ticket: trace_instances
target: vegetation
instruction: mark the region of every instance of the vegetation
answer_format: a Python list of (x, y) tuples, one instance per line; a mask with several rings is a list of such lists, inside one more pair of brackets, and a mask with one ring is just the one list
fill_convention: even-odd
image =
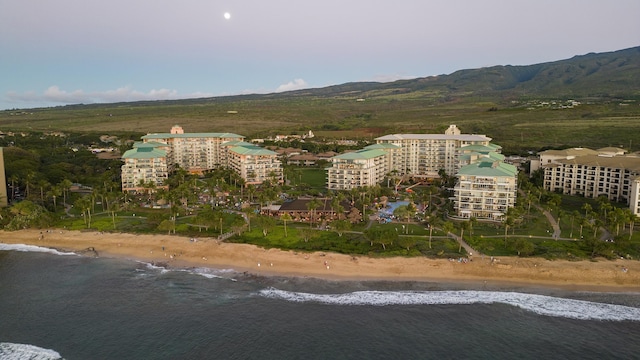
[[(471, 220), (462, 221), (447, 217), (449, 179), (443, 178), (432, 184), (415, 186), (412, 193), (398, 192), (393, 174), (380, 186), (344, 192), (326, 191), (324, 164), (306, 169), (285, 164), (286, 184), (244, 185), (242, 179), (228, 169), (219, 169), (199, 178), (180, 170), (171, 175), (169, 192), (148, 186), (146, 193), (133, 196), (120, 192), (120, 161), (118, 156), (145, 132), (165, 132), (177, 122), (189, 132), (234, 132), (250, 137), (266, 137), (277, 133), (302, 134), (312, 130), (316, 138), (266, 144), (290, 146), (316, 153), (361, 148), (380, 135), (399, 132), (441, 133), (454, 122), (466, 133), (488, 134), (508, 154), (527, 154), (550, 148), (619, 146), (634, 151), (640, 148), (635, 135), (640, 132), (640, 48), (605, 54), (591, 54), (567, 60), (529, 66), (504, 66), (460, 71), (450, 75), (385, 83), (357, 83), (278, 94), (241, 96), (205, 99), (77, 106), (0, 112), (0, 144), (4, 149), (10, 207), (0, 210), (0, 225), (5, 229), (64, 227), (68, 229), (173, 234), (195, 237), (225, 237), (229, 241), (302, 251), (333, 251), (356, 255), (389, 256), (422, 256), (452, 258), (468, 256), (453, 234), (488, 256), (510, 255), (568, 259), (640, 257), (640, 235), (635, 227), (638, 222), (622, 204), (544, 192), (539, 186), (538, 177), (520, 177), (518, 204), (500, 223)], [(355, 210), (334, 220), (317, 216), (318, 205), (310, 202), (311, 221), (306, 223), (259, 214), (258, 208), (302, 195), (331, 198), (336, 209), (344, 199), (353, 204)], [(393, 200), (407, 200), (409, 205), (396, 207), (392, 223), (369, 222), (369, 216), (378, 210), (383, 196)], [(116, 150), (116, 157), (97, 157), (90, 149), (109, 146)], [(558, 236), (544, 214), (549, 212), (560, 228)], [(358, 140), (346, 146), (342, 139)]]

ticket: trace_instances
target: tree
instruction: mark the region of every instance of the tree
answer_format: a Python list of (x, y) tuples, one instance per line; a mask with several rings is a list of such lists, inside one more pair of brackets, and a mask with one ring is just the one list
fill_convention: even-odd
[(248, 229), (248, 231), (251, 231), (251, 218), (255, 217), (256, 215), (255, 209), (253, 207), (249, 206), (244, 208), (243, 207), (242, 211), (244, 214), (247, 221)]
[(338, 220), (340, 220), (345, 217), (344, 216), (344, 208), (341, 204), (342, 199), (341, 197), (343, 196), (334, 196), (332, 200), (331, 205), (333, 211)]
[(57, 207), (57, 203), (56, 200), (61, 194), (62, 196), (62, 189), (57, 185), (53, 185), (48, 192), (48, 195), (52, 198), (54, 211)]
[(270, 216), (260, 216), (256, 218), (258, 226), (262, 229), (263, 236), (265, 237), (269, 234), (267, 233), (272, 230), (276, 223), (274, 219)]
[(430, 220), (429, 227), (429, 247), (431, 250), (432, 246), (432, 234), (435, 227), (439, 226), (440, 220), (438, 217), (434, 217)]
[(51, 219), (45, 208), (28, 200), (24, 200), (13, 205), (10, 209), (10, 213), (14, 216), (6, 226), (7, 230), (18, 230), (33, 227), (44, 227), (49, 226)]
[(581, 209), (585, 211), (585, 218), (587, 218), (589, 213), (591, 213), (592, 209), (592, 206), (588, 203), (584, 203), (581, 208)]
[(398, 244), (407, 250), (407, 252), (409, 252), (411, 246), (415, 245), (416, 242), (414, 238), (407, 236), (403, 236), (398, 238)]
[(82, 216), (83, 214), (84, 221), (88, 228), (92, 227), (91, 226), (91, 216), (92, 204), (91, 200), (89, 196), (83, 196), (79, 198), (74, 202), (74, 206), (82, 211)]
[(280, 217), (280, 218), (283, 222), (284, 226), (284, 236), (287, 237), (287, 221), (291, 221), (292, 219), (291, 215), (289, 213), (285, 212)]
[(69, 191), (72, 185), (73, 185), (71, 181), (67, 179), (63, 179), (59, 185), (62, 190), (63, 200), (63, 204), (66, 204)]
[(315, 215), (317, 207), (318, 208), (322, 205), (318, 199), (314, 198), (313, 197), (306, 205), (307, 209), (311, 212), (310, 227), (312, 227), (315, 220)]
[(384, 250), (386, 250), (386, 246), (392, 244), (394, 240), (398, 239), (399, 235), (393, 228), (389, 227), (382, 228), (372, 228), (365, 230), (365, 235), (370, 241), (372, 247), (373, 243), (377, 243), (381, 244)]
[(446, 235), (449, 236), (450, 232), (451, 234), (454, 229), (454, 226), (452, 222), (448, 221), (447, 221), (443, 223), (442, 228)]
[(633, 213), (630, 209), (625, 209), (626, 214), (627, 216), (627, 220), (629, 223), (629, 240), (631, 240), (631, 236), (632, 237), (635, 224), (635, 222), (638, 218), (638, 216)]
[(344, 232), (344, 231), (348, 231), (351, 227), (351, 223), (349, 221), (345, 220), (341, 219), (343, 220), (336, 220), (331, 223), (331, 224), (333, 228), (341, 238)]
[[(503, 224), (505, 228), (504, 238), (504, 242), (505, 248), (507, 245), (507, 236), (509, 228), (514, 224), (514, 218), (511, 212), (507, 211), (503, 216)], [(511, 210), (512, 208), (508, 209)]]
[(470, 228), (470, 224), (468, 221), (464, 221), (460, 223), (460, 233), (459, 250), (457, 251), (461, 252), (462, 245), (462, 241), (464, 241), (464, 231)]
[(175, 231), (175, 221), (173, 220), (165, 219), (158, 225), (157, 229), (161, 231), (167, 231), (169, 235), (170, 235), (172, 231)]
[(316, 231), (310, 228), (305, 228), (307, 227), (303, 228), (300, 228), (298, 232), (302, 237), (305, 243), (312, 239), (313, 239), (316, 234)]
[(606, 195), (601, 195), (597, 197), (596, 201), (598, 202), (599, 210), (600, 214), (604, 220), (605, 221), (607, 221), (608, 217), (608, 213), (613, 207), (609, 199)]
[(121, 204), (120, 204), (118, 195), (114, 193), (111, 192), (107, 194), (107, 198), (109, 199), (108, 204), (108, 209), (111, 215), (113, 226), (115, 230), (116, 228), (115, 215), (118, 210), (119, 212), (120, 208)]
[(514, 245), (515, 249), (517, 252), (518, 256), (523, 255), (527, 256), (532, 254), (535, 250), (535, 246), (530, 242), (524, 239), (517, 239)]

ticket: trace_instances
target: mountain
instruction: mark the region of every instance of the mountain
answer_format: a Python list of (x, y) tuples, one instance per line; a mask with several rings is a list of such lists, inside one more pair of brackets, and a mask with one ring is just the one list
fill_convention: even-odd
[(445, 96), (473, 96), (492, 97), (505, 99), (517, 97), (557, 98), (614, 97), (635, 97), (640, 95), (640, 46), (628, 49), (603, 53), (591, 53), (564, 60), (523, 66), (515, 66), (507, 65), (457, 71), (451, 74), (396, 81), (388, 83), (364, 82), (350, 83), (322, 88), (301, 90), (277, 94), (263, 95), (263, 97), (309, 96), (330, 97), (340, 96), (371, 97), (407, 94), (415, 92), (439, 93)]

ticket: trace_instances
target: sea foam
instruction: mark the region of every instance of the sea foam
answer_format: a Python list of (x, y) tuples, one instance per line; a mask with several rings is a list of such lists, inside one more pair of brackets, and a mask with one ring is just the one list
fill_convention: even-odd
[(316, 294), (285, 291), (273, 288), (260, 290), (260, 295), (265, 297), (295, 302), (314, 302), (333, 305), (368, 305), (377, 306), (400, 305), (445, 305), (484, 304), (500, 303), (518, 307), (540, 315), (569, 318), (582, 320), (635, 321), (640, 321), (640, 308), (580, 300), (560, 298), (542, 295), (511, 292), (470, 291), (365, 291), (337, 294)]
[[(159, 272), (161, 274), (165, 274), (171, 272), (185, 272), (196, 275), (204, 277), (210, 279), (223, 279), (228, 280), (235, 281), (237, 280), (232, 277), (238, 273), (234, 270), (230, 269), (220, 269), (201, 267), (184, 269), (186, 268), (169, 268), (164, 265), (160, 265), (152, 263), (142, 262), (138, 262), (145, 265), (146, 269)], [(136, 270), (142, 271), (142, 269), (138, 269)]]
[(59, 353), (53, 350), (38, 347), (33, 345), (12, 343), (4, 342), (0, 342), (0, 359), (7, 360), (58, 360), (63, 359)]
[(18, 244), (12, 244), (0, 243), (0, 251), (10, 251), (33, 252), (38, 252), (49, 253), (57, 255), (77, 255), (76, 253), (70, 252), (62, 252), (54, 249), (43, 247), (36, 246), (32, 245)]

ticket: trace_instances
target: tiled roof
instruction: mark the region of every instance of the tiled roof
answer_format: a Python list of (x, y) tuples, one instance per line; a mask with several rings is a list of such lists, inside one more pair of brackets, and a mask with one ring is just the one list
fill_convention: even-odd
[(148, 159), (166, 157), (166, 151), (158, 149), (151, 147), (143, 147), (131, 149), (125, 152), (122, 157), (124, 159)]
[(364, 149), (366, 150), (361, 150), (353, 152), (346, 153), (335, 156), (334, 158), (339, 159), (346, 160), (369, 159), (377, 157), (386, 155), (386, 151), (376, 149), (370, 150)]
[(517, 169), (515, 166), (498, 161), (481, 161), (476, 163), (462, 167), (458, 172), (458, 174), (463, 175), (490, 176), (517, 176)]

